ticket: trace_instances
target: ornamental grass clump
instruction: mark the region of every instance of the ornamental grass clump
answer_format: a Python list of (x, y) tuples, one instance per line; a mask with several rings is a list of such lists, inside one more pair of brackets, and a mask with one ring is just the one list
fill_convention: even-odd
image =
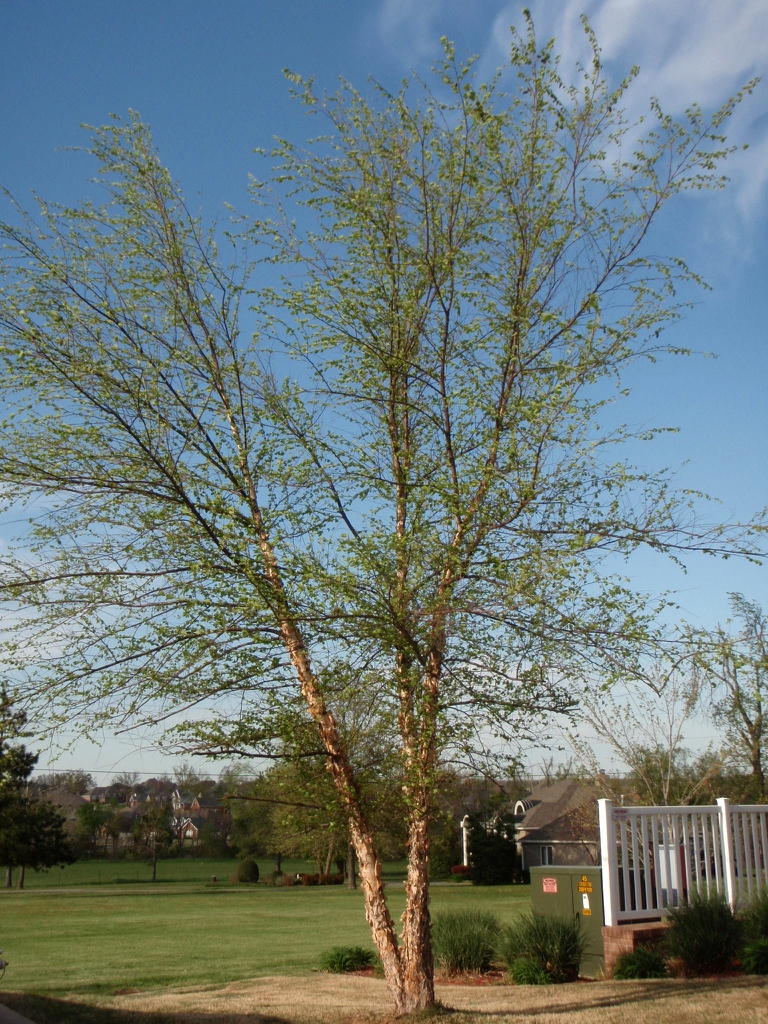
[(768, 890), (764, 890), (761, 894), (752, 900), (740, 915), (743, 923), (745, 939), (749, 942), (759, 939), (768, 939)]
[(741, 915), (744, 929), (745, 945), (741, 961), (742, 970), (748, 974), (768, 975), (768, 891), (763, 891), (760, 895), (754, 898)]
[(758, 975), (768, 975), (768, 938), (759, 938), (753, 940), (746, 945), (744, 949), (741, 962), (741, 966), (744, 973)]
[(586, 937), (581, 931), (579, 917), (546, 917), (534, 914), (521, 918), (516, 924), (505, 931), (499, 942), (499, 954), (506, 964), (512, 978), (517, 984), (545, 984), (575, 981), (578, 977), (580, 964), (584, 952)]
[(432, 939), (434, 960), (439, 969), (449, 976), (464, 973), (485, 973), (493, 966), (496, 956), (496, 948), (501, 929), (498, 919), (493, 914), (480, 911), (453, 911), (436, 915), (432, 923)]
[(636, 980), (668, 977), (669, 973), (664, 955), (658, 948), (642, 945), (633, 951), (619, 956), (612, 973), (613, 978), (619, 980)]
[(332, 973), (348, 973), (374, 966), (375, 956), (373, 950), (359, 946), (338, 946), (330, 948), (321, 956), (320, 965), (322, 970)]
[(676, 962), (682, 974), (689, 977), (724, 974), (732, 970), (741, 953), (743, 944), (743, 923), (734, 916), (730, 906), (720, 894), (714, 893), (704, 897), (695, 892), (690, 900), (670, 910), (668, 916), (670, 926), (666, 939), (666, 951), (670, 959)]

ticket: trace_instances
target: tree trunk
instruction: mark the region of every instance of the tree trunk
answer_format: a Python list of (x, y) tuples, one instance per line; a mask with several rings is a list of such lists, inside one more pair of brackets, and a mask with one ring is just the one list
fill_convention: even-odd
[(757, 742), (753, 742), (751, 754), (751, 773), (756, 784), (759, 796), (762, 800), (765, 795), (765, 773), (762, 761), (761, 736), (758, 735)]
[(426, 1009), (435, 1004), (433, 959), (430, 928), (428, 859), (429, 851), (428, 817), (420, 814), (410, 825), (408, 869), (405, 886), (406, 896), (406, 908), (403, 916), (402, 939), (402, 958), (404, 962), (405, 986), (410, 1006), (409, 1012)]
[(156, 839), (153, 838), (152, 859), (152, 881), (155, 882), (156, 880), (157, 854), (157, 848)]
[(18, 890), (22, 890), (24, 888), (25, 874), (25, 865), (20, 865), (17, 887)]
[(5, 888), (12, 888), (12, 867), (7, 867), (6, 869), (5, 884)]
[(252, 518), (258, 535), (266, 576), (272, 586), (276, 615), (284, 644), (296, 673), (307, 708), (317, 727), (326, 753), (326, 766), (349, 814), (350, 830), (357, 854), (365, 902), (366, 918), (371, 928), (372, 937), (382, 962), (389, 993), (398, 1015), (427, 1007), (410, 999), (406, 990), (403, 968), (394, 923), (386, 901), (380, 861), (373, 834), (361, 804), (359, 790), (333, 714), (326, 705), (319, 681), (315, 675), (303, 637), (291, 613), (276, 556), (262, 518), (255, 486), (244, 458), (243, 468), (248, 484)]
[(356, 867), (355, 856), (355, 849), (353, 843), (349, 842), (347, 848), (347, 885), (349, 889), (357, 889)]
[(282, 873), (282, 866), (281, 868), (282, 860), (283, 853), (279, 852), (275, 854), (276, 873)]
[(332, 840), (330, 843), (327, 856), (326, 858), (324, 874), (326, 875), (330, 875), (333, 856), (335, 849), (335, 840)]

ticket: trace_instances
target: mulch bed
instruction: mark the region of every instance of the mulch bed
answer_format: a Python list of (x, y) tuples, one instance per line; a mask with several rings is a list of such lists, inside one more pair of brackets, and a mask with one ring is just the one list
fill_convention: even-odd
[[(465, 986), (485, 986), (506, 984), (506, 975), (501, 971), (490, 971), (483, 974), (466, 974), (449, 976), (436, 973), (435, 980), (438, 984)], [(346, 972), (350, 975), (363, 978), (381, 977), (381, 973), (377, 973), (374, 967), (366, 967), (354, 971)]]

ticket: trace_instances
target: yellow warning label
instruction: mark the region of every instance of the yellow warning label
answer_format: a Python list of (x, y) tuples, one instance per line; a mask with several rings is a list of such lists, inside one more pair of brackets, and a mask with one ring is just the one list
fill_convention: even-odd
[(591, 916), (592, 912), (590, 908), (584, 908), (582, 911), (583, 916)]
[(591, 881), (586, 876), (582, 876), (578, 886), (578, 893), (593, 893), (593, 885)]

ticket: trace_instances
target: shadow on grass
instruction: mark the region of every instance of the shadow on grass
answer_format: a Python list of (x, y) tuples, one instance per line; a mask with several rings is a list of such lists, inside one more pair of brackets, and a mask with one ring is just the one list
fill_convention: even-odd
[(118, 1009), (103, 1008), (84, 1003), (46, 996), (9, 992), (0, 994), (0, 1003), (28, 1018), (36, 1024), (291, 1024), (285, 1018), (255, 1013), (239, 1014), (202, 1013), (192, 1010), (185, 1010), (169, 1013), (143, 1012)]
[[(671, 979), (640, 981), (611, 982), (611, 992), (606, 992), (602, 984), (579, 984), (557, 987), (558, 994), (568, 993), (572, 998), (555, 1001), (543, 998), (541, 1005), (507, 1008), (502, 1010), (466, 1009), (450, 1010), (450, 994), (443, 991), (439, 994), (448, 1011), (490, 1021), (508, 1016), (512, 1013), (520, 1014), (522, 1020), (534, 1020), (539, 1017), (562, 1017), (567, 1020), (573, 1015), (590, 1010), (607, 1010), (621, 1006), (626, 1012), (677, 998), (681, 999), (702, 994), (709, 988), (714, 988), (719, 998), (728, 995), (737, 1000), (740, 991), (754, 988), (756, 982), (760, 985), (764, 979), (751, 976), (741, 977), (713, 977), (702, 979)], [(509, 991), (514, 992), (517, 986), (512, 986)]]

